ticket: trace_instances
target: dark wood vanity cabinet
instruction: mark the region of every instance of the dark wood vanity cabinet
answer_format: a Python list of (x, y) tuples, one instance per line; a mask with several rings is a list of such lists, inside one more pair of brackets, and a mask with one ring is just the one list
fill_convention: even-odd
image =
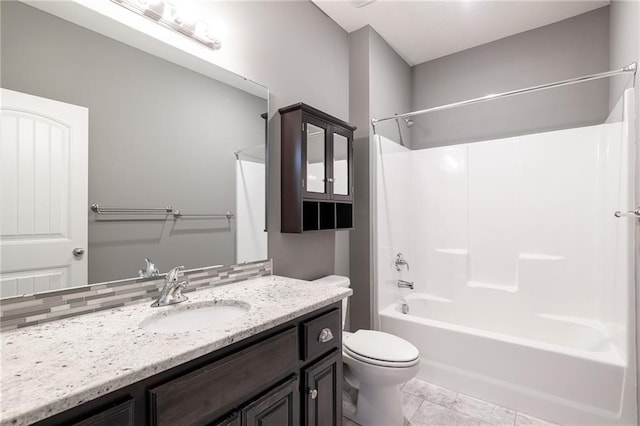
[(282, 214), (281, 231), (287, 233), (298, 233), (311, 231), (349, 229), (353, 228), (353, 132), (357, 127), (305, 104), (299, 103), (280, 109), (281, 119), (281, 207)]
[(130, 426), (137, 425), (166, 426), (210, 425), (220, 426), (341, 426), (342, 409), (341, 398), (342, 377), (341, 302), (331, 305), (141, 381), (42, 421), (40, 425), (79, 425)]

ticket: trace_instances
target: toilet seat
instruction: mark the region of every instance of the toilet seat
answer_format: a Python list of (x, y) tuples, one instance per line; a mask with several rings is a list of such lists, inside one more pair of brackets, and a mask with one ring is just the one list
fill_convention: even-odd
[(348, 355), (355, 359), (365, 363), (380, 366), (398, 368), (406, 368), (414, 366), (419, 363), (419, 352), (417, 348), (409, 342), (399, 337), (383, 332), (371, 330), (359, 330), (343, 339), (343, 351)]

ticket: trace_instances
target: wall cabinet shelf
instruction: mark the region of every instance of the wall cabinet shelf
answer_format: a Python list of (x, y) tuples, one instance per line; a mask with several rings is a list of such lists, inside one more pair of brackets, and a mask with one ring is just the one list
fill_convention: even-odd
[(285, 233), (297, 233), (315, 231), (349, 229), (353, 228), (353, 133), (356, 127), (335, 117), (302, 103), (279, 109), (281, 116), (281, 202), (282, 220), (281, 231)]

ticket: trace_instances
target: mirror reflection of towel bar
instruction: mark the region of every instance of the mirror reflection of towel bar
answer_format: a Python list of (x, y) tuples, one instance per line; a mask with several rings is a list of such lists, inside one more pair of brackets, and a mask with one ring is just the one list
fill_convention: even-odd
[(234, 218), (234, 214), (232, 212), (228, 211), (222, 214), (212, 213), (207, 213), (187, 214), (183, 213), (179, 210), (173, 210), (173, 214), (175, 218), (190, 218), (188, 217), (197, 218), (223, 218), (230, 219)]
[(163, 208), (135, 208), (113, 207), (102, 206), (96, 203), (91, 205), (91, 210), (98, 214), (160, 214), (165, 215), (174, 213), (174, 210), (172, 206), (168, 206)]
[(131, 208), (107, 206), (102, 206), (96, 203), (91, 205), (91, 210), (100, 215), (114, 215), (118, 214), (129, 215), (173, 215), (173, 217), (177, 219), (182, 218), (222, 218), (231, 219), (236, 216), (228, 210), (224, 213), (206, 213), (186, 214), (170, 206), (162, 208)]
[(627, 212), (617, 211), (613, 215), (618, 218), (623, 217), (629, 217), (640, 218), (640, 208), (639, 206), (636, 210)]

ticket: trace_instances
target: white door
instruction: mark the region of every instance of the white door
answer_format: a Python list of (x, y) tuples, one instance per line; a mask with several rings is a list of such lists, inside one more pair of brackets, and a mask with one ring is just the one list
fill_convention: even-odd
[(88, 109), (64, 103), (0, 88), (0, 296), (4, 297), (87, 284), (87, 253), (74, 255), (74, 249), (87, 250), (88, 190)]

